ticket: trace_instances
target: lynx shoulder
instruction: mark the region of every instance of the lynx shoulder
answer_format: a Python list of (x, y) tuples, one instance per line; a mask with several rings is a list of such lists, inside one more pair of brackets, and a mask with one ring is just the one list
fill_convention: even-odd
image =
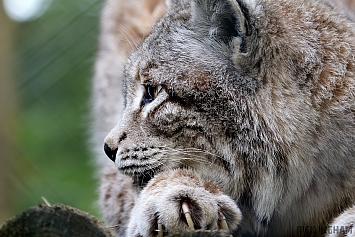
[[(181, 212), (181, 203), (189, 205), (195, 229), (217, 230), (222, 216), (234, 236), (351, 236), (355, 219), (355, 146), (355, 30), (352, 1), (309, 0), (187, 0), (147, 1), (109, 0), (103, 12), (101, 40), (94, 81), (94, 139), (97, 144), (101, 170), (100, 205), (108, 224), (121, 226), (115, 232), (117, 236), (155, 236), (158, 223), (169, 233), (189, 231)], [(114, 163), (105, 158), (102, 149), (103, 140), (105, 153)]]

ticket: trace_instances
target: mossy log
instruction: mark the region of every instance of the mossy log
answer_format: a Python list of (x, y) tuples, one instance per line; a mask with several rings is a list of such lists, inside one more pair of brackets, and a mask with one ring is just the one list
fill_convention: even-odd
[(22, 236), (31, 237), (74, 237), (88, 237), (92, 236), (99, 237), (112, 237), (110, 232), (103, 224), (94, 217), (82, 211), (72, 207), (61, 204), (52, 206), (40, 205), (30, 208), (18, 215), (8, 220), (1, 226), (0, 233), (0, 237), (24, 237)]

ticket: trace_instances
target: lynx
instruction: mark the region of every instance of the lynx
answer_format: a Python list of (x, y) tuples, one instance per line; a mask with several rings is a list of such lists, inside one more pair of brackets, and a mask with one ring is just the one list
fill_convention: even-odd
[[(93, 138), (100, 168), (100, 205), (107, 224), (119, 227), (114, 231), (116, 236), (159, 236), (190, 231), (192, 223), (194, 229), (215, 231), (223, 228), (221, 223), (225, 223), (231, 236), (355, 236), (355, 71), (355, 32), (353, 2), (309, 0), (179, 0), (108, 0), (102, 14), (100, 48), (96, 63), (93, 100), (94, 128)], [(183, 213), (191, 215), (190, 223)]]

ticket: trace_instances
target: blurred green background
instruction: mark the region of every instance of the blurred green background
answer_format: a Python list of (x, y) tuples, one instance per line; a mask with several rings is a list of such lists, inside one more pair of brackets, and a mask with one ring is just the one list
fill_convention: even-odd
[(0, 23), (1, 28), (0, 39), (0, 145), (0, 225), (6, 219), (32, 206), (42, 203), (41, 196), (46, 197), (50, 203), (61, 203), (73, 206), (99, 217), (99, 213), (95, 202), (97, 198), (96, 189), (95, 171), (89, 143), (90, 135), (90, 91), (94, 60), (98, 42), (99, 14), (104, 0), (38, 0), (43, 8), (27, 19), (15, 19), (5, 3), (11, 1), (23, 3), (36, 0), (2, 0)]

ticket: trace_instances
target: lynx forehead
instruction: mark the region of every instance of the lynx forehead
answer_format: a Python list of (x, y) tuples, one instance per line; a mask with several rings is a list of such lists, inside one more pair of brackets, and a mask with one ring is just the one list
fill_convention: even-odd
[[(187, 203), (191, 210), (195, 228), (210, 229), (218, 228), (219, 219), (224, 216), (233, 236), (323, 236), (322, 227), (311, 233), (300, 232), (299, 226), (325, 226), (354, 203), (355, 187), (355, 73), (355, 39), (354, 14), (339, 1), (296, 0), (167, 0), (165, 13), (151, 30), (141, 30), (136, 21), (143, 13), (156, 19), (163, 3), (157, 0), (151, 0), (137, 5), (138, 10), (129, 8), (125, 0), (109, 0), (104, 12), (108, 12), (115, 23), (106, 32), (113, 48), (106, 62), (115, 62), (117, 55), (121, 55), (118, 76), (99, 76), (111, 71), (97, 67), (96, 84), (101, 85), (101, 80), (106, 80), (105, 86), (97, 86), (95, 108), (109, 115), (110, 126), (106, 126), (105, 153), (116, 164), (104, 163), (100, 202), (109, 223), (123, 225), (116, 232), (118, 236), (154, 236), (157, 224), (162, 224), (168, 233), (187, 230), (186, 223), (181, 218), (181, 202)], [(126, 41), (115, 42), (115, 38), (135, 39), (133, 35), (123, 36), (131, 26), (134, 32), (148, 33), (130, 55), (123, 50), (118, 50)], [(335, 221), (349, 225), (355, 220), (349, 210)], [(126, 22), (124, 6), (132, 13), (132, 21)], [(123, 98), (116, 100), (119, 86), (123, 89)], [(98, 113), (96, 120), (97, 128), (104, 120)], [(108, 48), (102, 39), (101, 57)], [(120, 24), (126, 24), (122, 31), (116, 29)], [(121, 3), (121, 10), (112, 8)], [(118, 87), (109, 87), (118, 81)], [(104, 61), (100, 56), (97, 65)], [(103, 26), (107, 20), (104, 14)]]

